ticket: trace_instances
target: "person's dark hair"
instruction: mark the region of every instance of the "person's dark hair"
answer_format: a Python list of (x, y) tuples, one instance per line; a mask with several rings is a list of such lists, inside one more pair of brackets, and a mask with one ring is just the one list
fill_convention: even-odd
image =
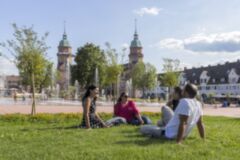
[(190, 98), (195, 98), (197, 94), (198, 91), (196, 86), (192, 84), (188, 83), (189, 84), (186, 84), (184, 89), (185, 91), (186, 92), (187, 92)]
[(94, 85), (90, 85), (87, 89), (82, 99), (83, 100), (88, 97), (90, 96), (90, 91), (95, 89), (98, 88)]
[(119, 97), (117, 101), (117, 103), (120, 103), (122, 99), (123, 96), (127, 96), (128, 95), (124, 92), (122, 92)]
[(180, 97), (178, 98), (182, 98), (182, 89), (181, 88), (177, 86), (178, 87), (174, 87), (174, 93), (175, 93)]

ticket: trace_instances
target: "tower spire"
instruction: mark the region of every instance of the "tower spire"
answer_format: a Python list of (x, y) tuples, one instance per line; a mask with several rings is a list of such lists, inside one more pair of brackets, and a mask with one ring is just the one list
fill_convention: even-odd
[(135, 34), (137, 34), (137, 21), (136, 17), (134, 21), (135, 23)]
[(135, 25), (135, 28), (134, 39), (138, 40), (137, 25), (137, 21), (136, 17), (134, 21)]
[(134, 37), (132, 41), (131, 42), (131, 47), (142, 47), (141, 44), (141, 43), (138, 36), (137, 29), (137, 20), (135, 17), (134, 21), (134, 25), (135, 31), (133, 37)]
[(129, 61), (131, 64), (135, 64), (139, 61), (142, 61), (143, 56), (142, 51), (142, 46), (140, 41), (138, 37), (137, 28), (137, 20), (135, 17), (134, 22), (134, 29), (135, 29), (134, 33), (134, 37), (132, 41), (131, 42), (130, 48)]
[(71, 47), (69, 43), (67, 38), (66, 27), (66, 22), (64, 19), (63, 27), (63, 31), (64, 31), (62, 36), (62, 40), (60, 41), (59, 46), (64, 47)]
[(66, 36), (66, 21), (64, 19), (64, 33)]
[(64, 19), (64, 28), (63, 39), (67, 39), (66, 28), (66, 21)]

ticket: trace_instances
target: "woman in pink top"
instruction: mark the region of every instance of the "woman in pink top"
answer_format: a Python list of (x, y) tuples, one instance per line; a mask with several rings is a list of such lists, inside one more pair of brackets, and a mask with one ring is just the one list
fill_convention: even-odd
[(147, 124), (151, 124), (151, 120), (147, 117), (145, 116), (141, 116), (141, 115), (138, 109), (133, 101), (128, 100), (128, 95), (124, 92), (123, 92), (118, 99), (117, 104), (115, 104), (114, 109), (114, 114), (116, 117), (120, 117), (125, 118), (128, 123), (131, 124), (136, 125)]

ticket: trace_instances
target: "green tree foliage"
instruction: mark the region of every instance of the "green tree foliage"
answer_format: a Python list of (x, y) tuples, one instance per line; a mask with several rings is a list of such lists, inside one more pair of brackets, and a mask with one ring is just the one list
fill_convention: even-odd
[(164, 86), (169, 87), (173, 87), (178, 85), (179, 77), (179, 69), (180, 61), (176, 59), (175, 60), (173, 59), (164, 58), (163, 60), (164, 62), (163, 66), (163, 70), (164, 72), (160, 78), (161, 84)]
[(43, 77), (41, 77), (42, 81), (40, 81), (39, 85), (39, 89), (37, 90), (42, 91), (43, 88), (50, 86), (52, 87), (53, 85), (52, 79), (55, 78), (51, 76), (54, 74), (53, 71), (53, 63), (49, 61), (46, 61), (45, 64), (46, 66), (44, 72), (42, 73)]
[(132, 79), (133, 87), (135, 88), (142, 89), (144, 82), (145, 81), (143, 77), (144, 77), (145, 67), (143, 62), (139, 62), (133, 67), (132, 72)]
[(160, 80), (162, 85), (168, 87), (174, 87), (178, 85), (178, 77), (179, 75), (174, 72), (168, 72), (164, 73), (160, 78), (162, 79)]
[(91, 43), (87, 43), (82, 47), (78, 48), (75, 59), (76, 65), (73, 65), (71, 68), (71, 72), (72, 82), (73, 84), (75, 80), (78, 80), (81, 86), (85, 87), (91, 84), (94, 84), (95, 78), (95, 72), (96, 68), (98, 68), (99, 74), (99, 82), (101, 87), (104, 82), (106, 66), (106, 60), (105, 56), (104, 51), (100, 49), (100, 47), (95, 45)]
[(138, 62), (134, 67), (132, 71), (132, 80), (134, 88), (142, 90), (144, 95), (146, 89), (153, 89), (156, 85), (156, 81), (157, 77), (156, 68), (152, 65), (149, 63), (144, 64), (143, 62)]
[(145, 83), (145, 88), (150, 90), (156, 87), (157, 75), (157, 71), (155, 67), (149, 63), (146, 63), (145, 66), (145, 76), (144, 74), (145, 78), (144, 77), (145, 81), (146, 82), (148, 83)]
[(106, 45), (107, 49), (105, 51), (105, 55), (107, 63), (106, 70), (106, 74), (105, 85), (108, 86), (106, 85), (116, 84), (118, 79), (118, 75), (119, 77), (120, 75), (121, 74), (123, 70), (123, 66), (119, 63), (119, 56), (115, 49), (112, 49), (110, 44), (107, 41)]
[(33, 30), (33, 27), (28, 28), (26, 27), (20, 28), (15, 24), (13, 24), (14, 32), (14, 39), (12, 40), (7, 40), (7, 44), (3, 43), (0, 45), (2, 46), (8, 50), (14, 57), (14, 61), (13, 61), (16, 65), (19, 71), (20, 76), (23, 80), (23, 84), (31, 86), (33, 102), (32, 103), (32, 109), (31, 113), (33, 116), (36, 112), (35, 105), (35, 91), (39, 91), (43, 87), (49, 86), (51, 83), (51, 72), (52, 64), (46, 57), (46, 52), (49, 47), (46, 45), (45, 41), (49, 33), (45, 33), (41, 38), (39, 38), (37, 33)]
[[(113, 99), (114, 101), (117, 99), (115, 98), (119, 96), (119, 87), (120, 86), (116, 85), (120, 83), (120, 78), (121, 74), (123, 71), (123, 65), (119, 63), (122, 63), (123, 63), (124, 55), (124, 53), (119, 53), (114, 49), (112, 48), (110, 43), (108, 42), (105, 43), (106, 47), (106, 48), (104, 52), (106, 60), (106, 69), (105, 76), (104, 87), (109, 87), (112, 89), (113, 93)], [(125, 51), (123, 48), (123, 52)], [(120, 58), (121, 58), (121, 62), (120, 62)]]

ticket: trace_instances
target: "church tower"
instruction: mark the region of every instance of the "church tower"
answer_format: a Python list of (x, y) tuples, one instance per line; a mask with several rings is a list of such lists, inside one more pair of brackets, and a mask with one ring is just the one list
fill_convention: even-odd
[(131, 42), (130, 48), (129, 61), (130, 65), (134, 65), (135, 64), (139, 61), (142, 61), (143, 59), (142, 46), (140, 41), (138, 37), (137, 28), (137, 23), (135, 19), (135, 29), (134, 38)]
[(58, 60), (57, 69), (60, 75), (59, 74), (59, 79), (57, 83), (60, 85), (60, 90), (67, 90), (69, 85), (70, 85), (70, 75), (71, 75), (70, 71), (70, 67), (72, 60), (73, 55), (72, 54), (72, 47), (71, 47), (67, 38), (66, 30), (65, 27), (65, 23), (64, 25), (64, 31), (62, 39), (59, 43), (57, 56), (58, 58)]
[(136, 63), (143, 61), (143, 59), (142, 46), (140, 41), (139, 38), (137, 31), (137, 23), (135, 18), (135, 30), (133, 40), (131, 41), (130, 48), (130, 52), (128, 56), (129, 56), (129, 63), (127, 64), (123, 64), (124, 70), (122, 78), (121, 76), (120, 88), (120, 92), (124, 92), (128, 93), (130, 97), (135, 97), (137, 92), (136, 93), (136, 89), (133, 87), (132, 80), (132, 71)]

